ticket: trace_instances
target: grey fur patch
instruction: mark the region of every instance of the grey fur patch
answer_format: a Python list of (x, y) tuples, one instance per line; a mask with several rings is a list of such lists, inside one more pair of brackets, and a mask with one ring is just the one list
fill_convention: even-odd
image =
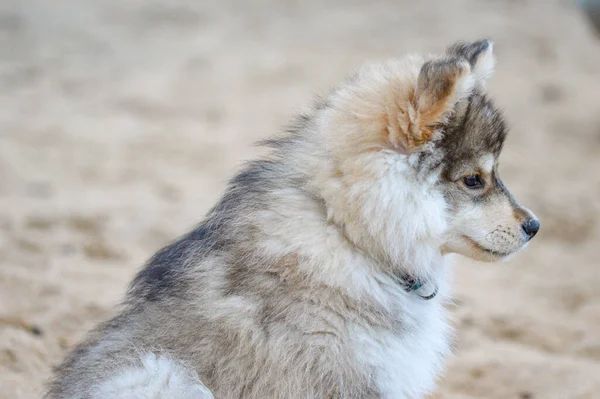
[(145, 267), (140, 271), (131, 284), (128, 294), (128, 298), (134, 301), (141, 300), (156, 301), (166, 296), (181, 296), (186, 290), (186, 268), (192, 260), (198, 262), (207, 257), (228, 249), (235, 244), (236, 236), (233, 230), (232, 222), (243, 212), (248, 212), (261, 206), (264, 202), (260, 199), (274, 188), (274, 179), (269, 178), (279, 173), (279, 165), (276, 161), (268, 160), (263, 160), (250, 163), (230, 181), (228, 189), (223, 196), (220, 202), (209, 212), (207, 220), (194, 230), (161, 250), (149, 260)]
[(484, 155), (492, 154), (497, 158), (501, 152), (507, 133), (507, 128), (502, 114), (484, 94), (476, 89), (467, 100), (466, 106), (462, 112), (457, 112), (450, 120), (438, 145), (444, 154), (444, 167), (443, 176), (449, 181), (453, 170), (466, 163), (472, 162)]
[(476, 64), (477, 60), (486, 50), (490, 48), (491, 44), (489, 40), (481, 40), (474, 42), (470, 43), (464, 42), (460, 42), (456, 43), (449, 48), (446, 53), (450, 55), (450, 56), (461, 57), (465, 59), (469, 62), (472, 68)]
[(226, 240), (220, 238), (218, 233), (219, 227), (217, 223), (207, 221), (190, 233), (162, 249), (152, 257), (134, 279), (129, 290), (128, 297), (138, 300), (158, 301), (165, 296), (179, 296), (185, 291), (184, 286), (186, 282), (184, 272), (185, 265), (190, 256), (198, 257), (204, 256), (213, 251), (223, 250), (226, 245)]

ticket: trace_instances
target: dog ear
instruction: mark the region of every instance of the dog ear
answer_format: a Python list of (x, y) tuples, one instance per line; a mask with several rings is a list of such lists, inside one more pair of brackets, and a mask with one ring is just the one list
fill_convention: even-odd
[(420, 71), (413, 98), (408, 108), (406, 124), (395, 129), (390, 129), (392, 142), (404, 153), (411, 153), (419, 150), (433, 138), (439, 126), (445, 122), (447, 117), (459, 100), (467, 96), (473, 86), (474, 82), (470, 75), (470, 64), (462, 58), (442, 58), (436, 60), (425, 62)]
[(449, 47), (446, 53), (452, 57), (458, 57), (466, 59), (470, 65), (473, 77), (479, 84), (483, 85), (488, 78), (492, 76), (494, 70), (495, 58), (493, 52), (493, 43), (488, 40), (482, 40), (471, 43), (459, 42)]

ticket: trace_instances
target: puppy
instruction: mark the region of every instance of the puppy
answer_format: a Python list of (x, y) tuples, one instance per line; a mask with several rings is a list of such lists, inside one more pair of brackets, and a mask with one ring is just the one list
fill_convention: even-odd
[(93, 399), (136, 398), (258, 398), (420, 398), (432, 391), (449, 349), (449, 333), (444, 305), (448, 297), (446, 255), (454, 252), (482, 261), (497, 261), (521, 250), (540, 228), (537, 219), (513, 198), (498, 176), (498, 159), (507, 131), (502, 115), (485, 94), (483, 86), (492, 73), (494, 61), (491, 42), (457, 43), (438, 56), (413, 56), (361, 69), (330, 95), (318, 100), (310, 114), (298, 116), (284, 135), (264, 143), (274, 149), (269, 157), (249, 163), (230, 183), (225, 193), (198, 228), (156, 253), (136, 277), (118, 314), (95, 329), (59, 366), (45, 398)]

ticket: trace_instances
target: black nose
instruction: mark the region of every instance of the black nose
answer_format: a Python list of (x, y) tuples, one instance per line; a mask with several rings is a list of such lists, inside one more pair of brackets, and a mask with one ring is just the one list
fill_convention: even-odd
[(534, 237), (538, 231), (540, 226), (540, 224), (538, 220), (534, 218), (530, 218), (526, 219), (522, 226), (523, 230), (528, 237), (530, 239)]

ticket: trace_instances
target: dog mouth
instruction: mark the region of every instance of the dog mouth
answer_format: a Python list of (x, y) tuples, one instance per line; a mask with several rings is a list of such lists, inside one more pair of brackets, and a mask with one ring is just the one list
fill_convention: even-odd
[(512, 254), (514, 252), (505, 252), (493, 250), (485, 247), (481, 245), (477, 242), (471, 238), (465, 235), (463, 235), (463, 239), (464, 239), (473, 247), (478, 250), (491, 255), (496, 258), (503, 258), (508, 256)]

